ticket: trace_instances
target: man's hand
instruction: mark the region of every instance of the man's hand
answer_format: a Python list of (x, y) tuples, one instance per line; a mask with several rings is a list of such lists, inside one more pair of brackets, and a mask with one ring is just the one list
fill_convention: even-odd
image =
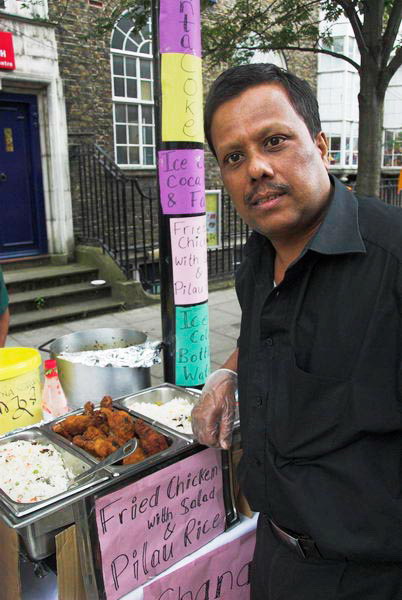
[(203, 388), (201, 397), (199, 401), (192, 410), (191, 416), (193, 433), (199, 442), (208, 446), (215, 447), (220, 447), (226, 450), (230, 448), (232, 435), (233, 425), (235, 417), (235, 410), (236, 402), (235, 395), (237, 388), (237, 374), (230, 369), (222, 368), (212, 373), (208, 378)]

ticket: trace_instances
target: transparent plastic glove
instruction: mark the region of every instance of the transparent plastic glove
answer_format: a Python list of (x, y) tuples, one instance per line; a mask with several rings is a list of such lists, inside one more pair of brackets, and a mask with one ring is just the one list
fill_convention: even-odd
[(235, 417), (235, 410), (236, 402), (235, 395), (237, 388), (237, 373), (229, 369), (222, 368), (215, 371), (209, 376), (203, 388), (201, 397), (199, 401), (192, 410), (191, 419), (193, 432), (198, 441), (205, 445), (213, 447), (220, 447), (226, 450), (230, 448), (234, 421)]

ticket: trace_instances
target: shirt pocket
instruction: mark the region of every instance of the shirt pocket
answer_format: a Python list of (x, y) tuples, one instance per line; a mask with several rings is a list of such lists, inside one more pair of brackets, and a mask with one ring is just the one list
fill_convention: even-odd
[(273, 413), (272, 422), (272, 441), (278, 453), (284, 457), (295, 459), (312, 458), (321, 456), (338, 448), (343, 442), (344, 436), (342, 430), (344, 418), (344, 409), (351, 391), (353, 384), (352, 380), (329, 377), (308, 373), (297, 366), (294, 356), (290, 354), (288, 360), (281, 360), (277, 369), (277, 385), (275, 385), (271, 399)]

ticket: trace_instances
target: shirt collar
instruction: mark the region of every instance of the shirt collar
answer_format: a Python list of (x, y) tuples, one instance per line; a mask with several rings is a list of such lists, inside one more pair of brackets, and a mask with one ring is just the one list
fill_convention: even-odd
[[(309, 249), (322, 254), (329, 254), (366, 253), (366, 248), (361, 235), (358, 220), (358, 203), (354, 193), (347, 189), (336, 177), (329, 175), (333, 188), (332, 195), (329, 206), (323, 221), (319, 228), (302, 253), (303, 256)], [(261, 249), (268, 241), (264, 236), (254, 231), (246, 244), (245, 251), (246, 255), (250, 254)]]
[(357, 200), (353, 192), (349, 191), (337, 178), (330, 175), (331, 182), (333, 186), (333, 192), (329, 207), (323, 221), (316, 233), (310, 241), (306, 249), (313, 250), (322, 254), (366, 253), (366, 248), (361, 235), (358, 220), (358, 205)]

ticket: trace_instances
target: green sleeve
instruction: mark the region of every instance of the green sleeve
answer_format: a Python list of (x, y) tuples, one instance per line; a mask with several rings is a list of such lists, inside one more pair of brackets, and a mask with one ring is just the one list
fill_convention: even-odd
[(4, 280), (2, 272), (0, 268), (0, 314), (4, 313), (8, 306), (8, 295)]

